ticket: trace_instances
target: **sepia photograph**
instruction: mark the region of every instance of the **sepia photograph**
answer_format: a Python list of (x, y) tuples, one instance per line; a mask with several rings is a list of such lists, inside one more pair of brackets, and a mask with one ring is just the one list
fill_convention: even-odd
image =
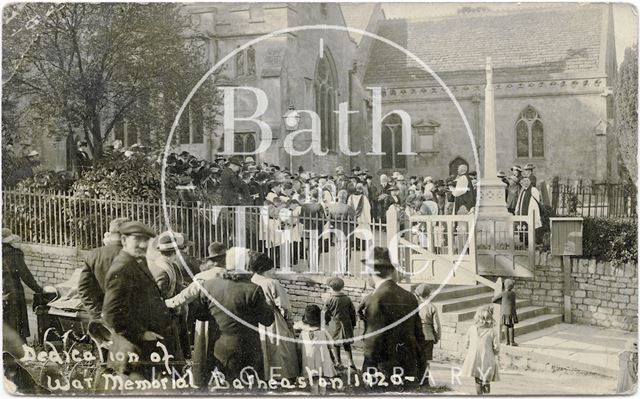
[(632, 395), (638, 392), (638, 8), (630, 2), (517, 2), (86, 2), (3, 2), (2, 15), (2, 362), (5, 394), (25, 396), (289, 396)]

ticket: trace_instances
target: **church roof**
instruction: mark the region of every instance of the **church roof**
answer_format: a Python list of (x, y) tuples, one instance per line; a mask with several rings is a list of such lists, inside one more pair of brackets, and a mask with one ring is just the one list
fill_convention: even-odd
[[(366, 30), (372, 15), (376, 7), (376, 3), (341, 3), (340, 5), (345, 21), (346, 27), (355, 28), (362, 30)], [(350, 37), (358, 44), (362, 36), (360, 33), (349, 31)]]
[[(593, 72), (601, 70), (606, 52), (602, 50), (607, 42), (604, 32), (607, 28), (607, 5), (578, 5), (540, 8), (494, 13), (490, 12), (458, 15), (420, 20), (393, 19), (380, 22), (377, 34), (393, 41), (409, 50), (426, 63), (434, 72), (448, 76), (483, 76), (486, 57), (492, 57), (494, 71), (498, 74), (538, 75)], [(365, 76), (365, 83), (416, 82), (420, 80), (430, 79), (430, 75), (400, 51), (380, 41), (375, 41)]]

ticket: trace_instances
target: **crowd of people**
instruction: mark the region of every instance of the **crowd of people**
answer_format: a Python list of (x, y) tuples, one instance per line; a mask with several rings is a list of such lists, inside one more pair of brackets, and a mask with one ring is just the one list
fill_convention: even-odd
[[(351, 373), (360, 371), (353, 358), (351, 344), (356, 323), (356, 310), (349, 296), (342, 292), (344, 281), (337, 277), (327, 280), (328, 295), (322, 309), (316, 305), (308, 305), (301, 320), (295, 320), (288, 294), (278, 280), (269, 276), (273, 263), (265, 254), (239, 247), (225, 248), (221, 243), (211, 243), (207, 260), (199, 266), (188, 254), (189, 243), (181, 233), (165, 232), (154, 238), (156, 234), (140, 222), (117, 219), (111, 223), (107, 245), (95, 250), (88, 256), (80, 279), (79, 292), (86, 309), (138, 352), (141, 359), (148, 359), (158, 341), (162, 342), (178, 365), (191, 354), (196, 320), (208, 321), (208, 373), (218, 370), (228, 380), (239, 378), (248, 366), (259, 379), (287, 379), (292, 382), (301, 376), (310, 378), (312, 389), (321, 389), (313, 380), (322, 377), (334, 377), (344, 370), (341, 359), (341, 347), (346, 351)], [(364, 370), (373, 369), (389, 377), (400, 368), (415, 379), (420, 380), (426, 366), (423, 349), (427, 341), (437, 341), (439, 330), (436, 311), (431, 307), (427, 324), (421, 323), (419, 314), (409, 315), (419, 306), (417, 297), (399, 287), (391, 278), (395, 270), (386, 249), (375, 247), (372, 258), (362, 261), (374, 270), (370, 283), (376, 289), (361, 302), (358, 313), (365, 324), (365, 334), (379, 330), (408, 315), (408, 320), (386, 332), (382, 332), (364, 340)], [(145, 378), (153, 377), (153, 364), (142, 362), (111, 367)], [(429, 293), (426, 287), (419, 298), (427, 298)], [(294, 337), (303, 337), (302, 344), (295, 343)], [(181, 267), (179, 258), (185, 259), (187, 267)], [(429, 333), (426, 339), (423, 327), (428, 327)], [(321, 319), (324, 310), (324, 324)]]
[[(136, 353), (140, 360), (134, 360), (129, 356), (109, 356), (102, 372), (123, 375), (132, 380), (151, 380), (165, 374), (165, 363), (153, 361), (153, 354), (161, 345), (167, 352), (168, 364), (182, 375), (190, 357), (207, 360), (195, 379), (203, 389), (215, 389), (211, 381), (246, 379), (248, 374), (259, 380), (299, 382), (303, 377), (312, 393), (324, 393), (328, 387), (319, 380), (326, 378), (338, 378), (345, 384), (355, 381), (345, 375), (370, 375), (369, 379), (362, 377), (368, 389), (397, 390), (399, 385), (418, 387), (430, 385), (429, 363), (432, 359), (434, 346), (442, 338), (437, 308), (429, 302), (430, 286), (423, 284), (410, 293), (396, 283), (396, 269), (386, 248), (374, 247), (370, 257), (361, 261), (373, 271), (367, 278), (371, 291), (361, 298), (356, 309), (353, 300), (343, 290), (345, 283), (339, 276), (326, 280), (327, 292), (317, 304), (307, 305), (302, 314), (295, 315), (287, 290), (271, 274), (273, 263), (265, 254), (238, 247), (227, 248), (221, 243), (211, 243), (208, 256), (202, 264), (189, 255), (190, 243), (183, 234), (168, 231), (158, 235), (143, 223), (119, 218), (111, 222), (105, 245), (90, 252), (86, 257), (78, 288), (83, 308), (91, 316), (91, 325), (97, 323), (109, 331), (96, 338), (110, 341), (109, 351), (113, 353)], [(24, 255), (12, 243), (19, 239), (6, 228), (3, 232), (3, 253), (16, 266), (16, 281), (25, 280), (34, 291), (43, 291), (24, 266)], [(358, 323), (363, 323), (363, 364), (357, 364), (353, 355), (353, 338), (360, 339), (355, 332)], [(5, 324), (25, 338), (29, 335), (27, 319), (5, 319)], [(194, 345), (196, 324), (204, 322), (208, 324), (205, 345)], [(394, 375), (399, 382), (387, 387), (376, 383), (382, 381), (394, 381)], [(21, 315), (14, 309), (5, 307), (3, 315)], [(341, 353), (344, 348), (348, 361), (343, 363)], [(24, 302), (13, 307), (27, 307)]]

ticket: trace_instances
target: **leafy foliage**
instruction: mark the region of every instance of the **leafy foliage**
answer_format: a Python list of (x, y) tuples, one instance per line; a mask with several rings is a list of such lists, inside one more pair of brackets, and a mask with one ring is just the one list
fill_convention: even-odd
[(41, 171), (36, 173), (35, 173), (33, 177), (20, 181), (16, 187), (18, 191), (44, 191), (42, 192), (59, 191), (66, 192), (71, 188), (73, 181), (66, 172)]
[[(73, 191), (78, 195), (86, 197), (108, 199), (114, 198), (133, 199), (144, 201), (159, 199), (161, 195), (161, 179), (160, 166), (141, 154), (135, 153), (127, 159), (120, 153), (114, 156), (104, 158), (91, 169), (83, 174), (73, 185)], [(167, 192), (175, 198), (175, 187), (177, 182), (175, 176), (167, 176)]]
[(622, 160), (633, 182), (637, 182), (638, 176), (637, 154), (638, 150), (638, 116), (637, 112), (638, 104), (638, 51), (637, 46), (625, 49), (625, 57), (620, 67), (615, 85), (615, 96), (614, 101), (615, 107), (617, 138)]
[(638, 229), (637, 219), (588, 218), (584, 218), (583, 231), (583, 258), (594, 258), (600, 260), (611, 261), (615, 263), (637, 262), (637, 227)]
[[(154, 144), (154, 140), (164, 141), (163, 132), (168, 132), (178, 109), (187, 94), (208, 68), (205, 61), (206, 43), (195, 35), (190, 17), (175, 3), (68, 3), (56, 5), (41, 3), (7, 5), (4, 15), (4, 37), (9, 39), (3, 46), (3, 65), (10, 76), (10, 84), (3, 87), (3, 97), (19, 98), (26, 117), (21, 134), (33, 133), (75, 137), (78, 131), (88, 142), (95, 160), (102, 156), (104, 142), (114, 129), (127, 120), (129, 132), (136, 132), (140, 140), (146, 144)], [(213, 127), (215, 121), (217, 98), (210, 79), (200, 89), (190, 104), (191, 109), (201, 110), (206, 119), (204, 126)], [(31, 29), (25, 30), (20, 28), (30, 16), (38, 17)], [(180, 122), (185, 124), (187, 112)]]

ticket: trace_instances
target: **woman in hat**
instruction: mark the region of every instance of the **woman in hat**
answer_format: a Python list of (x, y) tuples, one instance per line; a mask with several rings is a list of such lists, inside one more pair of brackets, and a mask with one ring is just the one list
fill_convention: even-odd
[(7, 228), (3, 228), (2, 231), (3, 289), (2, 293), (3, 301), (3, 321), (5, 325), (11, 327), (22, 337), (26, 339), (30, 334), (24, 289), (22, 284), (23, 282), (32, 290), (37, 293), (42, 293), (43, 290), (37, 282), (28, 268), (25, 263), (23, 251), (13, 246), (21, 241), (20, 237), (14, 234)]
[(269, 270), (273, 269), (273, 261), (265, 255), (252, 251), (250, 256), (249, 269), (253, 274), (251, 281), (262, 288), (268, 305), (272, 308), (274, 315), (274, 322), (269, 326), (260, 325), (259, 327), (264, 367), (267, 372), (275, 367), (279, 375), (290, 380), (296, 378), (300, 372), (295, 342), (282, 340), (281, 338), (295, 338), (288, 324), (291, 313), (291, 304), (287, 293), (278, 280), (269, 277)]
[(333, 364), (328, 344), (320, 343), (330, 341), (330, 336), (325, 330), (321, 329), (321, 310), (319, 306), (314, 304), (306, 306), (304, 315), (302, 319), (300, 338), (302, 342), (301, 347), (301, 363), (303, 372), (308, 373), (307, 377), (310, 379), (311, 389), (311, 393), (316, 395), (325, 392), (326, 388), (322, 387), (323, 392), (319, 392), (318, 377), (332, 377), (336, 376), (336, 371)]
[[(325, 305), (325, 321), (327, 325), (327, 331), (331, 336), (333, 340), (344, 340), (354, 338), (354, 327), (356, 323), (356, 313), (355, 308), (349, 296), (342, 292), (344, 285), (344, 281), (338, 277), (332, 277), (326, 283), (332, 290), (328, 299)], [(342, 345), (347, 353), (351, 369), (357, 373), (357, 368), (354, 362), (350, 341), (342, 344), (337, 343), (333, 345), (335, 356), (336, 368), (342, 368), (340, 346)]]
[(364, 244), (368, 238), (372, 236), (371, 225), (371, 207), (370, 202), (364, 191), (364, 185), (358, 182), (355, 186), (355, 192), (348, 197), (348, 203), (355, 211), (355, 216), (357, 224), (354, 234), (355, 236), (355, 240), (356, 250), (364, 250)]

